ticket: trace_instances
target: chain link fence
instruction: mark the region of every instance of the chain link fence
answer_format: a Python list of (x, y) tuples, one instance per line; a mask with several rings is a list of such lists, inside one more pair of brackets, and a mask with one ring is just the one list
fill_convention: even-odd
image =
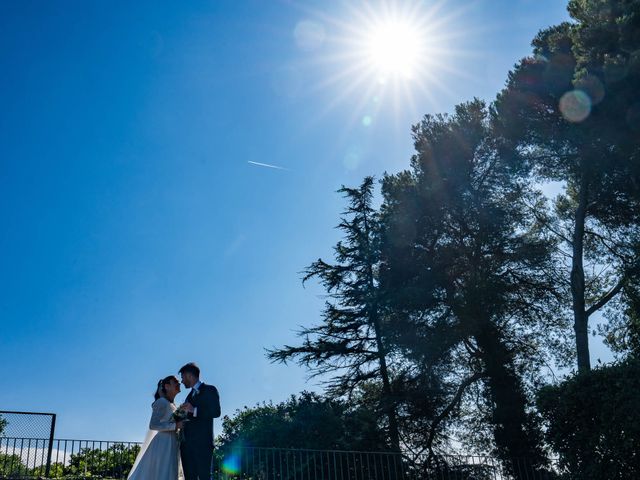
[(50, 472), (56, 415), (51, 413), (0, 411), (0, 478), (48, 477)]

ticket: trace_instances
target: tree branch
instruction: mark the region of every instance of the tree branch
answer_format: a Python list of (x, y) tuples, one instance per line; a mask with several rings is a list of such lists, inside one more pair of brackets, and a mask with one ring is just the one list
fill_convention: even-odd
[(626, 280), (624, 275), (615, 286), (606, 294), (598, 301), (589, 307), (586, 311), (586, 316), (588, 317), (608, 303), (611, 300), (620, 292), (624, 285)]
[(467, 387), (484, 376), (481, 372), (478, 372), (463, 381), (459, 386), (457, 391), (452, 400), (438, 416), (432, 421), (429, 434), (426, 445), (430, 452), (432, 451), (432, 446), (435, 436), (436, 429), (440, 423), (444, 420), (459, 403)]

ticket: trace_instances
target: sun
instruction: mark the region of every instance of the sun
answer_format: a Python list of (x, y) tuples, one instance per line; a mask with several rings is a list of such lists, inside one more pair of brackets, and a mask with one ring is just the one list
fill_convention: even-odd
[(467, 20), (471, 7), (465, 3), (461, 6), (451, 0), (343, 0), (338, 7), (326, 10), (308, 10), (306, 19), (297, 24), (294, 33), (296, 41), (305, 58), (305, 65), (311, 65), (317, 69), (307, 87), (310, 92), (329, 92), (330, 96), (315, 116), (319, 119), (341, 104), (348, 103), (351, 111), (350, 126), (374, 127), (383, 116), (393, 113), (396, 125), (401, 125), (407, 117), (418, 118), (428, 109), (442, 104), (444, 98), (453, 98), (457, 94), (452, 89), (453, 80), (470, 77), (461, 60), (471, 55), (469, 39), (478, 32)]
[(422, 56), (425, 50), (425, 38), (421, 31), (407, 20), (390, 19), (372, 25), (365, 34), (365, 57), (370, 66), (383, 80), (392, 77), (404, 79), (413, 79), (419, 69)]

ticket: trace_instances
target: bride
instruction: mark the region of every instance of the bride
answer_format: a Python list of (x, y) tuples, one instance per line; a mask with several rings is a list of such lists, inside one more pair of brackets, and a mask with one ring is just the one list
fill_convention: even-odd
[(176, 431), (182, 427), (182, 422), (176, 422), (172, 417), (177, 408), (173, 402), (180, 390), (180, 384), (175, 376), (169, 376), (159, 381), (152, 408), (152, 413), (147, 436), (143, 445), (128, 476), (128, 480), (173, 480), (184, 479), (179, 456), (179, 446)]

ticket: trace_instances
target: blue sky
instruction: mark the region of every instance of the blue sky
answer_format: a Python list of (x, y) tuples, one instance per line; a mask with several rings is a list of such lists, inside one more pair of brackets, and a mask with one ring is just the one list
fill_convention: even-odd
[[(224, 413), (265, 400), (278, 401), (307, 387), (303, 369), (270, 364), (264, 357), (264, 348), (293, 341), (296, 326), (318, 321), (323, 298), (316, 286), (301, 287), (299, 272), (315, 258), (329, 256), (342, 203), (334, 191), (343, 184), (356, 185), (366, 175), (405, 169), (412, 151), (410, 126), (427, 113), (451, 111), (455, 104), (476, 96), (490, 101), (503, 84), (509, 67), (530, 51), (529, 42), (539, 29), (567, 19), (563, 3), (556, 0), (419, 2), (416, 10), (428, 13), (442, 47), (437, 62), (427, 62), (428, 80), (380, 83), (377, 77), (354, 67), (351, 37), (367, 30), (363, 3), (258, 1), (122, 2), (68, 0), (55, 2), (9, 1), (0, 3), (0, 297), (0, 374), (5, 381), (0, 393), (0, 409), (50, 411), (58, 413), (58, 437), (140, 440), (145, 431), (154, 383), (193, 359), (202, 366), (204, 380), (219, 386)], [(384, 18), (385, 4), (368, 2), (371, 14)], [(304, 37), (304, 26), (312, 25), (316, 36)], [(258, 166), (249, 162), (277, 165), (281, 170)]]

